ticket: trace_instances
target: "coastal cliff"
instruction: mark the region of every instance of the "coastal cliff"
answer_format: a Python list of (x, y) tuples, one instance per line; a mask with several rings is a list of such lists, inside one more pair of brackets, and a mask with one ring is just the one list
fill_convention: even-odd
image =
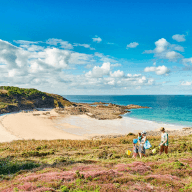
[(22, 110), (30, 110), (38, 108), (54, 108), (58, 107), (62, 108), (66, 106), (71, 106), (72, 104), (71, 102), (59, 95), (46, 93), (47, 92), (42, 92), (36, 89), (27, 89), (9, 86), (1, 86), (0, 89), (0, 114), (5, 113), (16, 112)]

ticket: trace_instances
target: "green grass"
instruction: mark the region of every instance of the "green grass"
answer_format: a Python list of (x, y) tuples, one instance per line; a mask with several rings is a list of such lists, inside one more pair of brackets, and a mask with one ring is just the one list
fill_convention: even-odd
[[(89, 192), (94, 191), (134, 191), (140, 191), (139, 186), (145, 191), (150, 191), (150, 187), (155, 191), (161, 191), (162, 189), (166, 191), (190, 191), (192, 187), (192, 163), (191, 136), (179, 137), (170, 137), (169, 155), (163, 154), (161, 156), (157, 154), (152, 154), (151, 150), (147, 150), (147, 157), (134, 159), (124, 153), (128, 149), (132, 149), (132, 141), (135, 135), (130, 135), (122, 137), (111, 139), (74, 141), (70, 140), (62, 140), (42, 141), (30, 140), (14, 141), (10, 143), (0, 143), (0, 176), (1, 174), (0, 190), (7, 189), (22, 191), (21, 187), (26, 191), (25, 185), (32, 185), (40, 190), (43, 187), (47, 187), (46, 190), (65, 191), (85, 191)], [(160, 137), (147, 137), (152, 144), (152, 148), (158, 148)], [(35, 174), (36, 176), (43, 174), (44, 176), (39, 179), (26, 182), (19, 180)], [(69, 181), (62, 179), (62, 175), (66, 172), (71, 172), (75, 174), (74, 179)], [(142, 173), (136, 172), (137, 165), (126, 167), (126, 165), (130, 165), (135, 162), (139, 162), (143, 163), (139, 169), (148, 169)], [(53, 176), (52, 180), (42, 178), (50, 173), (58, 173), (59, 177)], [(110, 175), (110, 170), (115, 171), (117, 175)], [(86, 176), (86, 174), (92, 174), (93, 172), (97, 175), (91, 175)], [(96, 174), (97, 172), (101, 171), (103, 174)], [(118, 166), (123, 166), (119, 170)]]

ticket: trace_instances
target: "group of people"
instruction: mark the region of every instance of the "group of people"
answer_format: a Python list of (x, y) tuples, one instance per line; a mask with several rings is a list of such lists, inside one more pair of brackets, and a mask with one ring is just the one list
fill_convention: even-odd
[[(140, 158), (143, 158), (141, 157), (146, 156), (145, 154), (146, 148), (145, 144), (147, 141), (147, 133), (148, 132), (144, 131), (140, 133), (138, 133), (138, 137), (137, 139), (133, 139), (133, 158), (136, 158), (139, 153)], [(168, 139), (168, 135), (165, 131), (165, 128), (163, 127), (162, 126), (160, 130), (161, 132), (161, 141), (159, 146), (160, 148), (160, 153), (159, 151), (160, 156), (163, 152), (164, 151), (167, 155), (168, 153), (168, 146), (169, 144)], [(138, 146), (137, 144), (138, 142)]]

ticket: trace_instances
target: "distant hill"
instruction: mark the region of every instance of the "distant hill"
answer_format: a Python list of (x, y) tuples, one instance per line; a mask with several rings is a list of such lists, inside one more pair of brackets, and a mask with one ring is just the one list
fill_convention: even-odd
[(42, 92), (36, 89), (28, 89), (10, 86), (0, 86), (0, 113), (5, 113), (14, 112), (22, 110), (40, 108), (52, 108), (68, 106), (72, 105), (72, 103), (66, 99), (59, 95), (46, 93), (47, 92)]

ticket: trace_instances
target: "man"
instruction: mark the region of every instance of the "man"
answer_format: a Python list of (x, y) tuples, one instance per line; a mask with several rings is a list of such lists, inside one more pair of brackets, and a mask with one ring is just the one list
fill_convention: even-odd
[(168, 139), (168, 135), (165, 131), (165, 128), (163, 127), (162, 126), (160, 130), (161, 132), (161, 136), (160, 151), (160, 156), (164, 150), (167, 155), (168, 153), (168, 144), (169, 146)]

